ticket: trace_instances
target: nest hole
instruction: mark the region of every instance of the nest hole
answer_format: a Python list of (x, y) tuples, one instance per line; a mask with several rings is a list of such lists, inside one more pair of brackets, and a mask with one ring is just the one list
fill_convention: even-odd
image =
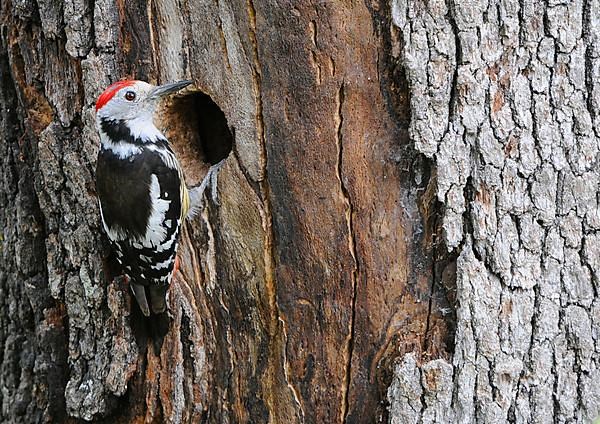
[(183, 168), (188, 186), (193, 187), (200, 184), (209, 167), (228, 157), (232, 149), (234, 138), (223, 112), (210, 96), (198, 90), (192, 90), (172, 97), (164, 101), (157, 112), (158, 127), (163, 129)]

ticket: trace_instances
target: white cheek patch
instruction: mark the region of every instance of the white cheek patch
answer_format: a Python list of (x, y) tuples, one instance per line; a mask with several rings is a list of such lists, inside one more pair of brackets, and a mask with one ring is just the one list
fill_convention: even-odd
[(145, 241), (150, 243), (154, 246), (160, 246), (167, 234), (167, 229), (163, 224), (165, 220), (165, 216), (171, 202), (170, 200), (160, 199), (161, 188), (156, 175), (152, 173), (151, 177), (150, 190), (150, 197), (152, 209), (149, 218), (146, 230)]
[(154, 141), (165, 138), (163, 134), (157, 129), (153, 123), (151, 113), (145, 114), (143, 114), (141, 116), (127, 121), (126, 125), (127, 125), (133, 137), (139, 139), (144, 142)]

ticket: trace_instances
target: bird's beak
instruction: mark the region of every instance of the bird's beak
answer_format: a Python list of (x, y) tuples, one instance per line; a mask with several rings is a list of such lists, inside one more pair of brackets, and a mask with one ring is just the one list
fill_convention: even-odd
[(150, 99), (157, 99), (164, 96), (178, 91), (191, 84), (194, 81), (188, 80), (184, 80), (176, 82), (170, 83), (155, 87), (149, 94), (148, 97)]

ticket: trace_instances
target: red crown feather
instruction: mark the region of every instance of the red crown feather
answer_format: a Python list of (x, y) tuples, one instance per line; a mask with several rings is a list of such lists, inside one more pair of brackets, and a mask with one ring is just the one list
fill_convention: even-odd
[(121, 80), (123, 81), (118, 81), (112, 84), (108, 87), (105, 90), (98, 98), (96, 105), (96, 111), (102, 108), (105, 104), (109, 102), (118, 91), (125, 87), (131, 86), (137, 82), (134, 80)]

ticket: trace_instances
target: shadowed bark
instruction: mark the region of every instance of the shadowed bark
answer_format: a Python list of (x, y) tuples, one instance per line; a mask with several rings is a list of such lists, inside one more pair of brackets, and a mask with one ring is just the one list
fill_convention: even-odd
[[(6, 0), (0, 4), (0, 338), (0, 420), (7, 422), (250, 422), (254, 423), (485, 422), (584, 422), (600, 412), (600, 305), (597, 300), (600, 245), (597, 164), (600, 96), (599, 3), (595, 0), (550, 5), (509, 0), (499, 3), (420, 1), (342, 2), (75, 0)], [(99, 219), (93, 176), (99, 141), (95, 128), (94, 101), (109, 83), (124, 77), (158, 83), (191, 78), (195, 85), (163, 104), (156, 118), (183, 164), (189, 185), (198, 185), (210, 165), (226, 158), (218, 180), (218, 204), (207, 196), (204, 209), (184, 227), (180, 252), (181, 266), (167, 297), (172, 324), (159, 350), (153, 346), (150, 327), (125, 286), (112, 281), (115, 271)]]

